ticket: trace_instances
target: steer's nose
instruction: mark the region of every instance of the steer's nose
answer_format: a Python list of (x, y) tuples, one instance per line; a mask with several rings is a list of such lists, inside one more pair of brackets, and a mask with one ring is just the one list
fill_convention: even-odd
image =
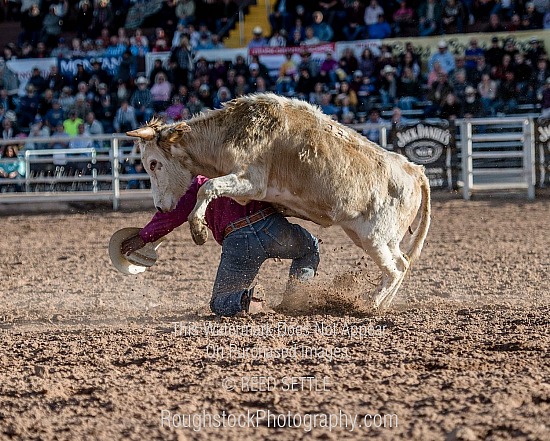
[(163, 211), (161, 207), (157, 206), (156, 207), (157, 211), (162, 213)]

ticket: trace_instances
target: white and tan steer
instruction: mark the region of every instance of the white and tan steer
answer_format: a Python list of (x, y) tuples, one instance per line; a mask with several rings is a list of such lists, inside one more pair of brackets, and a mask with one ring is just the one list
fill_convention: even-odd
[[(414, 164), (401, 155), (386, 151), (351, 129), (332, 120), (317, 108), (297, 99), (289, 99), (269, 93), (244, 96), (227, 103), (224, 108), (195, 116), (186, 122), (164, 124), (157, 120), (126, 134), (138, 138), (143, 164), (150, 177), (155, 205), (159, 211), (171, 211), (190, 184), (192, 176), (201, 174), (211, 178), (199, 191), (197, 203), (188, 220), (195, 243), (202, 244), (207, 240), (207, 229), (204, 223), (205, 208), (216, 197), (227, 196), (245, 205), (250, 200), (264, 200), (289, 209), (292, 214), (323, 226), (340, 225), (354, 243), (368, 254), (382, 270), (382, 280), (371, 298), (375, 307), (384, 307), (390, 304), (413, 260), (420, 255), (430, 224), (430, 187), (422, 167)], [(404, 255), (399, 246), (420, 210), (420, 219)]]

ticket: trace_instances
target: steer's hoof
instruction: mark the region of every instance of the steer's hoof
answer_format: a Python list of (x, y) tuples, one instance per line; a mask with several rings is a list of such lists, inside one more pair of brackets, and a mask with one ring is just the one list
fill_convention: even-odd
[(207, 241), (208, 237), (208, 229), (202, 224), (198, 223), (190, 223), (190, 229), (193, 240), (197, 245), (202, 245)]

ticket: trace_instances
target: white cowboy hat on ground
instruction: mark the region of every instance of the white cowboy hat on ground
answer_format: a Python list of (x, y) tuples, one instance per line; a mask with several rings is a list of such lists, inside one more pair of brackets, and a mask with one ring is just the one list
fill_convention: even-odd
[(142, 273), (155, 264), (158, 258), (157, 249), (165, 238), (164, 237), (152, 243), (148, 243), (142, 248), (133, 252), (127, 256), (122, 253), (121, 249), (121, 245), (124, 240), (139, 233), (140, 228), (134, 227), (127, 227), (116, 231), (112, 236), (109, 243), (109, 255), (112, 263), (117, 270), (125, 274), (132, 275)]

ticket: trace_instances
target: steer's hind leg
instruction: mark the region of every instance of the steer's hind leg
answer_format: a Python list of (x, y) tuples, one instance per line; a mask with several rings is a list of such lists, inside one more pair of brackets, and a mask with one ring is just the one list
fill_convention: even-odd
[(250, 200), (255, 199), (261, 199), (265, 196), (265, 192), (250, 180), (246, 178), (240, 177), (234, 174), (211, 179), (201, 186), (197, 194), (197, 201), (195, 206), (188, 218), (193, 239), (197, 245), (201, 245), (206, 242), (208, 235), (205, 219), (206, 208), (211, 201), (222, 196), (233, 198), (244, 205)]
[(395, 263), (400, 275), (391, 290), (388, 291), (385, 297), (380, 300), (379, 305), (380, 308), (385, 308), (389, 306), (393, 300), (403, 281), (406, 275), (409, 268), (410, 264), (408, 260), (401, 251), (399, 246), (399, 242), (389, 243), (389, 248), (392, 254)]
[(374, 242), (366, 240), (363, 243), (363, 249), (367, 252), (382, 271), (382, 280), (372, 296), (373, 307), (378, 308), (388, 306), (400, 285), (406, 272), (408, 264), (400, 252), (396, 253), (395, 247), (390, 247), (387, 243)]

